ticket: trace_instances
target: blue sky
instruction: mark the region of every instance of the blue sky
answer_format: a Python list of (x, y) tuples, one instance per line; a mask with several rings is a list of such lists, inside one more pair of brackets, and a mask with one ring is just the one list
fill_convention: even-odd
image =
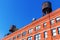
[(18, 29), (19, 27), (19, 29), (30, 23), (31, 23), (32, 19), (32, 18), (36, 18), (37, 19), (42, 17), (42, 3), (45, 1), (50, 1), (52, 3), (52, 7), (53, 11), (59, 8), (60, 8), (60, 0), (0, 0), (0, 38), (3, 38), (5, 34), (7, 34), (9, 31), (10, 25), (14, 24), (15, 25), (16, 25)]

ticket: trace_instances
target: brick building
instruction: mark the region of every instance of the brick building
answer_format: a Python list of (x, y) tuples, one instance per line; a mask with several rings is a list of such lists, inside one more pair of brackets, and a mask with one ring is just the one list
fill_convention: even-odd
[(7, 36), (2, 39), (5, 40), (60, 40), (60, 8), (56, 10), (38, 19), (29, 24), (23, 28), (20, 29)]

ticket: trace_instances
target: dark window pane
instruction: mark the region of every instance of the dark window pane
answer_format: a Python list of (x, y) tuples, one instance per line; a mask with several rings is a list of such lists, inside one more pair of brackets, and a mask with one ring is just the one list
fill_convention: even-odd
[(22, 33), (22, 36), (25, 36), (26, 35), (26, 31)]

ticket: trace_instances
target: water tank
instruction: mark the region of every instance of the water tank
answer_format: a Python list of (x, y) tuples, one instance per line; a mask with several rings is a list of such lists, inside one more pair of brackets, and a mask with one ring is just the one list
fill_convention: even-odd
[(45, 15), (53, 11), (52, 10), (51, 2), (47, 1), (42, 4), (42, 9), (43, 15)]
[(10, 33), (17, 31), (18, 30), (15, 25), (12, 25), (9, 30), (9, 32), (12, 32)]

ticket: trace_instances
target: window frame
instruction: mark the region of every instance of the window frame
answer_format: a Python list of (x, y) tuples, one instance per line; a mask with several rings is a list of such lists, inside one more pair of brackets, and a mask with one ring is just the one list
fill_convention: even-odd
[(44, 38), (48, 38), (48, 34), (46, 30), (44, 33)]
[(22, 36), (25, 36), (27, 32), (25, 30), (23, 33), (22, 31)]
[(30, 28), (28, 31), (29, 35), (30, 34), (33, 32), (33, 28)]
[(58, 27), (58, 34), (60, 34), (60, 27)]
[(14, 35), (13, 40), (16, 40), (16, 36), (15, 37)]
[[(37, 37), (38, 37), (39, 40), (41, 40), (41, 34), (40, 33), (37, 34), (34, 37), (35, 40), (37, 40)], [(37, 37), (36, 36), (37, 36)], [(39, 37), (38, 36), (39, 36)]]
[(13, 40), (11, 37), (9, 40)]
[(44, 22), (43, 25), (43, 27), (47, 27), (47, 22)]
[(51, 19), (50, 22), (51, 26), (52, 25), (55, 23), (55, 19)]
[(35, 28), (36, 32), (37, 31), (42, 27), (39, 25), (37, 25)]
[(24, 37), (22, 40), (26, 40)]
[(19, 34), (18, 33), (17, 38), (20, 38), (21, 36), (21, 34)]
[[(58, 17), (56, 17), (56, 22), (60, 22), (60, 16)], [(59, 19), (58, 20), (58, 18), (59, 18)]]
[[(52, 36), (56, 36), (57, 35), (56, 28), (52, 29)], [(53, 32), (54, 29), (55, 32)]]
[(27, 40), (31, 40), (29, 38), (31, 38), (31, 39), (32, 40), (32, 35), (31, 37), (30, 35), (27, 39)]

